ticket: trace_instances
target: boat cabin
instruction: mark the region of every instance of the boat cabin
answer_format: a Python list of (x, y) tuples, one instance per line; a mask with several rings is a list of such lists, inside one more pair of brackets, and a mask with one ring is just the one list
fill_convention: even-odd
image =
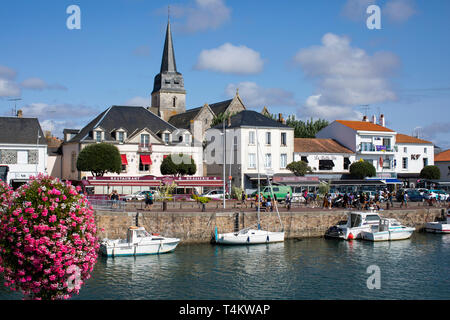
[(142, 238), (151, 237), (151, 235), (146, 231), (144, 227), (129, 227), (128, 231), (127, 232), (127, 242), (130, 243), (135, 243), (139, 242)]
[(380, 216), (376, 213), (370, 213), (354, 212), (350, 212), (352, 213), (348, 213), (348, 219), (347, 224), (349, 228), (359, 227), (365, 225), (378, 225), (380, 221)]
[(390, 219), (384, 218), (380, 220), (379, 228), (379, 232), (388, 231), (389, 231), (390, 227), (394, 228), (398, 228), (402, 226), (400, 222), (395, 219)]

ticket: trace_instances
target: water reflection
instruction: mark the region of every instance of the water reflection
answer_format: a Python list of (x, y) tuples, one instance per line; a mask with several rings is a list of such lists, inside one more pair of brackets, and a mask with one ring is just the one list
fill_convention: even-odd
[[(440, 235), (421, 233), (415, 233), (410, 240), (389, 242), (343, 241), (319, 239), (289, 240), (282, 243), (248, 246), (215, 246), (207, 244), (180, 245), (173, 253), (161, 255), (133, 257), (108, 258), (100, 257), (91, 278), (75, 299), (237, 299), (386, 299), (450, 299), (450, 265), (450, 235)], [(366, 271), (370, 265), (378, 265), (381, 271), (381, 290), (369, 290), (365, 284), (369, 275)], [(21, 299), (20, 295), (10, 293), (3, 287), (0, 291), (0, 299)]]

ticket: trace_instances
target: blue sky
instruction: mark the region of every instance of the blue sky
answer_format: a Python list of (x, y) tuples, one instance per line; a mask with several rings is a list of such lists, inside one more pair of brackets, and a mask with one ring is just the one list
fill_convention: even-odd
[[(80, 128), (97, 114), (112, 105), (140, 105), (149, 103), (154, 77), (159, 71), (167, 21), (167, 6), (171, 5), (171, 20), (178, 71), (184, 75), (188, 109), (224, 100), (233, 96), (237, 88), (247, 107), (260, 111), (266, 105), (272, 113), (294, 114), (299, 118), (360, 119), (363, 105), (370, 105), (369, 115), (384, 113), (390, 128), (409, 135), (417, 127), (421, 137), (431, 140), (444, 149), (450, 147), (450, 44), (448, 40), (450, 1), (396, 0), (328, 0), (304, 1), (208, 0), (164, 1), (124, 0), (107, 1), (19, 0), (1, 3), (0, 12), (0, 115), (10, 115), (15, 104), (7, 99), (19, 97), (18, 108), (24, 109), (24, 116), (38, 117), (43, 127), (60, 136), (63, 128)], [(381, 7), (381, 30), (368, 30), (366, 9), (371, 3)], [(68, 30), (66, 8), (77, 4), (81, 10), (81, 30)]]

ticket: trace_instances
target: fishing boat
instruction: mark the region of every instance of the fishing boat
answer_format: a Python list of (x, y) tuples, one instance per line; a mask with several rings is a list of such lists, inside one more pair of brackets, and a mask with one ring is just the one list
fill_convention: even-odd
[(127, 234), (127, 239), (120, 239), (114, 240), (104, 239), (100, 246), (100, 252), (105, 255), (110, 257), (123, 256), (130, 256), (147, 255), (168, 253), (174, 251), (180, 241), (178, 238), (169, 238), (163, 237), (158, 234), (151, 234), (146, 231), (144, 227), (129, 227)]
[[(258, 195), (257, 213), (257, 224), (253, 226), (234, 232), (218, 234), (217, 225), (215, 228), (215, 232), (214, 239), (216, 244), (229, 245), (242, 245), (265, 244), (271, 243), (284, 242), (285, 234), (283, 225), (279, 213), (277, 204), (273, 193), (273, 189), (267, 172), (266, 171), (267, 180), (272, 194), (271, 197), (274, 202), (280, 225), (279, 231), (268, 231), (269, 227), (268, 225), (266, 230), (261, 228), (261, 221), (260, 217), (261, 201), (260, 197)], [(260, 195), (260, 189), (259, 158), (260, 154), (259, 141), (257, 143), (257, 155), (258, 181), (258, 189), (257, 194)], [(256, 135), (258, 138), (258, 131), (256, 128)]]
[(362, 231), (361, 234), (362, 239), (370, 241), (383, 241), (402, 240), (409, 239), (416, 228), (405, 226), (395, 219), (389, 218), (382, 218), (378, 226), (374, 225), (371, 231)]
[(447, 216), (446, 220), (433, 222), (426, 223), (425, 228), (426, 232), (437, 233), (450, 233), (450, 209), (448, 209), (447, 212)]
[(376, 211), (372, 210), (367, 212), (348, 212), (347, 214), (348, 218), (347, 221), (343, 221), (337, 225), (331, 227), (326, 231), (325, 236), (327, 238), (334, 238), (346, 240), (360, 239), (362, 231), (371, 231), (373, 226), (378, 226), (381, 219), (379, 215)]

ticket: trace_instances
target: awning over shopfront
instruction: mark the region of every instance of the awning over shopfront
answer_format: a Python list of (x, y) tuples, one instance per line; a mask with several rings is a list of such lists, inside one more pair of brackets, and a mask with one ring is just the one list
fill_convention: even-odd
[(127, 158), (125, 154), (121, 154), (121, 157), (122, 165), (128, 165)]
[[(245, 174), (248, 178), (250, 180), (258, 180), (258, 174)], [(262, 174), (259, 175), (259, 180), (267, 180), (267, 176), (268, 175), (260, 173)], [(272, 180), (272, 178), (273, 177), (269, 176), (269, 179)]]
[(151, 165), (152, 163), (152, 159), (151, 161), (150, 155), (140, 155), (140, 159), (142, 164), (145, 165)]

